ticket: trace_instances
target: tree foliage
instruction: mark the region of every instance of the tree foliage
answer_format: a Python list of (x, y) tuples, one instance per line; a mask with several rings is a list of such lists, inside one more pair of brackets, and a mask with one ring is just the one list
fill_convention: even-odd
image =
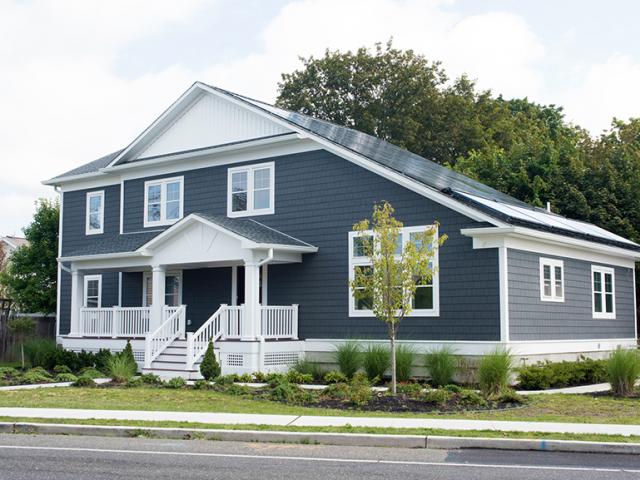
[(205, 380), (211, 381), (220, 375), (221, 369), (216, 357), (214, 349), (214, 344), (210, 339), (202, 361), (200, 365), (200, 372)]
[(24, 231), (25, 236), (29, 243), (16, 249), (13, 253), (6, 269), (0, 275), (0, 283), (6, 288), (7, 294), (17, 305), (20, 310), (48, 314), (56, 311), (56, 296), (59, 206), (58, 202), (42, 199), (37, 202), (37, 209), (32, 222)]

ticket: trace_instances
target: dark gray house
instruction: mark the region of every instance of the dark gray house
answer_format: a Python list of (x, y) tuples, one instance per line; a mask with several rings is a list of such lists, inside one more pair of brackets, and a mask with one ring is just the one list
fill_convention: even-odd
[(349, 293), (348, 281), (354, 270), (368, 262), (354, 247), (353, 223), (370, 216), (374, 202), (389, 200), (404, 224), (403, 239), (408, 240), (412, 231), (440, 222), (439, 232), (450, 237), (437, 254), (438, 273), (431, 283), (419, 286), (413, 313), (401, 325), (400, 338), (421, 352), (446, 343), (462, 355), (474, 356), (503, 344), (524, 358), (596, 356), (636, 342), (634, 262), (640, 257), (639, 245), (597, 227), (535, 208), (466, 177), (369, 135), (285, 110), (197, 82), (125, 148), (44, 182), (61, 189), (61, 206), (57, 334), (60, 344), (75, 350), (121, 349), (129, 338), (137, 358), (148, 369), (167, 375), (193, 375), (209, 339), (215, 339), (225, 373), (285, 369), (303, 354), (313, 358), (325, 357), (341, 340), (357, 338), (368, 342), (385, 341), (385, 326)]

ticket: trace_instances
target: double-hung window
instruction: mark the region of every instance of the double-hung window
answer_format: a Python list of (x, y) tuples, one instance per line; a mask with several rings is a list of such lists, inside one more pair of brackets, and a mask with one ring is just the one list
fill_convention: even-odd
[(86, 235), (101, 234), (104, 232), (104, 191), (94, 191), (92, 192), (88, 192), (86, 196)]
[(274, 162), (240, 167), (228, 168), (228, 181), (227, 212), (229, 217), (234, 217), (269, 214), (274, 214)]
[(540, 297), (542, 301), (557, 302), (564, 302), (564, 269), (562, 260), (545, 258), (540, 258)]
[(615, 287), (614, 268), (592, 265), (591, 271), (592, 273), (592, 310), (594, 318), (615, 318)]
[(88, 275), (84, 277), (84, 295), (83, 306), (87, 308), (101, 308), (101, 287), (102, 275)]
[[(435, 270), (432, 279), (417, 279), (415, 295), (412, 301), (413, 310), (409, 316), (439, 316), (439, 285), (438, 262), (438, 248), (435, 253), (430, 266)], [(365, 253), (363, 246), (368, 239), (369, 242), (373, 232), (349, 232), (349, 279), (353, 280), (357, 270), (373, 273), (373, 268), (371, 260)], [(369, 317), (374, 316), (372, 309), (373, 298), (356, 298), (349, 288), (349, 316), (354, 317)], [(430, 226), (403, 227), (398, 238), (396, 250), (396, 255), (400, 256), (405, 244), (409, 242), (416, 242), (417, 233), (426, 231)], [(437, 238), (437, 232), (433, 238)]]
[(176, 177), (167, 179), (155, 180), (145, 182), (144, 221), (144, 226), (147, 227), (163, 225), (171, 225), (183, 217), (183, 177)]

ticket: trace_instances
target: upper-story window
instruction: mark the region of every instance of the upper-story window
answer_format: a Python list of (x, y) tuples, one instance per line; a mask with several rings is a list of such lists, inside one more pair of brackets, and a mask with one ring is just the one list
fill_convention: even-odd
[(86, 196), (86, 235), (101, 234), (104, 232), (104, 191), (95, 191), (93, 192), (88, 192)]
[(274, 162), (240, 167), (228, 168), (228, 185), (227, 212), (230, 217), (270, 214), (274, 214)]
[[(439, 316), (439, 284), (438, 261), (438, 251), (437, 249), (430, 265), (435, 271), (431, 280), (421, 279), (417, 281), (415, 294), (412, 303), (413, 310), (409, 316)], [(373, 274), (372, 260), (366, 256), (363, 246), (363, 239), (371, 236), (373, 232), (349, 232), (349, 273), (351, 281), (355, 276), (355, 271), (359, 270)], [(364, 298), (356, 299), (349, 290), (349, 315), (353, 317), (361, 316), (366, 317), (374, 316), (372, 309), (373, 303), (373, 298)], [(417, 242), (416, 233), (426, 231), (431, 226), (414, 226), (402, 228), (396, 244), (396, 255), (400, 257), (405, 244), (409, 242)], [(435, 238), (439, 237), (436, 230)]]
[(542, 301), (563, 302), (564, 300), (564, 278), (563, 261), (558, 259), (540, 258), (540, 293)]
[(183, 216), (183, 177), (170, 178), (150, 181), (145, 182), (144, 223), (144, 227), (173, 224)]
[(594, 318), (615, 318), (615, 281), (613, 268), (600, 266), (592, 265), (592, 310)]

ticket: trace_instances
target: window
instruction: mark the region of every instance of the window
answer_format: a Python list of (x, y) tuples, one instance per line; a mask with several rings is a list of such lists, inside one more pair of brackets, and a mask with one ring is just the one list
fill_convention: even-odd
[(88, 192), (86, 196), (86, 235), (102, 234), (104, 230), (104, 191), (96, 191), (94, 192)]
[[(409, 316), (439, 316), (439, 278), (437, 270), (431, 280), (417, 279), (416, 290), (413, 300), (413, 310)], [(363, 245), (367, 234), (361, 234), (357, 232), (349, 232), (349, 271), (350, 279), (356, 277), (354, 273), (357, 269), (372, 273), (373, 269), (369, 257), (365, 256)], [(354, 317), (360, 316), (365, 317), (370, 317), (374, 315), (371, 309), (373, 304), (373, 298), (356, 299), (349, 290), (349, 316)], [(415, 241), (415, 234), (424, 231), (430, 226), (403, 227), (399, 236), (396, 254), (401, 256), (403, 247), (407, 242)], [(438, 251), (437, 250), (430, 267), (438, 269)]]
[(564, 302), (564, 280), (563, 261), (561, 260), (545, 258), (540, 258), (540, 297), (542, 301), (557, 302)]
[(101, 285), (102, 275), (89, 275), (84, 277), (84, 301), (83, 306), (87, 308), (101, 308)]
[[(165, 305), (172, 306), (179, 306), (182, 302), (182, 275), (179, 271), (172, 273), (167, 273), (165, 277)], [(147, 307), (152, 305), (152, 300), (153, 296), (152, 289), (152, 272), (145, 272), (143, 279), (143, 306)]]
[(172, 178), (145, 182), (144, 221), (144, 227), (173, 224), (183, 216), (183, 177)]
[(615, 318), (615, 286), (614, 271), (612, 268), (592, 265), (592, 309), (594, 318)]
[(227, 208), (228, 216), (233, 217), (268, 214), (274, 214), (274, 162), (262, 164), (253, 165), (246, 167), (237, 167), (228, 169), (228, 197)]

